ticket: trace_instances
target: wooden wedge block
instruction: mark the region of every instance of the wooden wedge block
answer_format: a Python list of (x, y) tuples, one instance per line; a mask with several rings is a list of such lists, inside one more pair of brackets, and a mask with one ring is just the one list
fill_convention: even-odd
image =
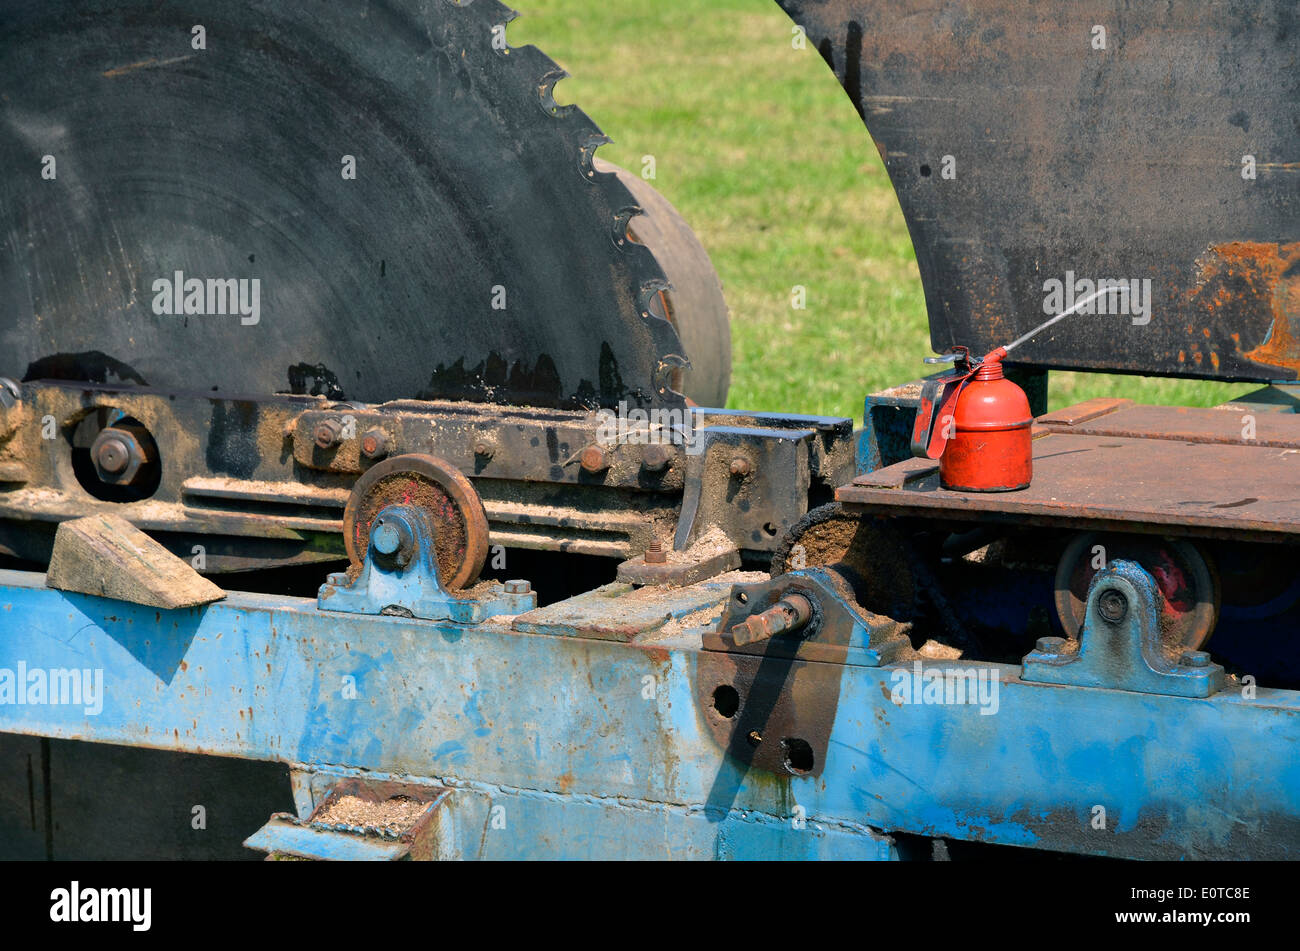
[(170, 552), (122, 517), (114, 515), (96, 515), (63, 522), (58, 527), (46, 579), (47, 587), (171, 610), (197, 606), (220, 600), (226, 596), (223, 590), (197, 573), (190, 565)]

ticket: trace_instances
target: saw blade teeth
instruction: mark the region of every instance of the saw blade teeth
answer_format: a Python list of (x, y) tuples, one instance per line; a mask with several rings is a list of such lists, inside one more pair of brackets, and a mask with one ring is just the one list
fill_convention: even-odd
[(613, 141), (601, 132), (588, 137), (581, 146), (581, 155), (580, 164), (584, 178), (591, 180), (599, 180), (598, 175), (610, 175), (614, 173), (602, 172), (595, 167), (596, 150)]
[(543, 76), (538, 88), (539, 101), (544, 112), (554, 117), (563, 117), (572, 113), (575, 108), (572, 104), (562, 105), (557, 103), (554, 97), (555, 86), (570, 75), (564, 70), (558, 68)]
[(673, 290), (666, 278), (653, 278), (642, 283), (638, 300), (642, 318), (649, 320), (657, 320), (667, 323), (666, 318), (653, 313), (651, 305), (654, 298), (660, 293)]
[(621, 248), (632, 240), (629, 229), (630, 223), (633, 218), (644, 213), (640, 206), (632, 206), (620, 210), (615, 215), (611, 234), (611, 238), (616, 246)]
[[(677, 330), (667, 318), (655, 316), (650, 307), (650, 300), (663, 291), (671, 289), (661, 266), (648, 247), (628, 239), (628, 224), (644, 210), (614, 172), (602, 172), (595, 168), (597, 149), (613, 142), (577, 104), (559, 104), (555, 98), (555, 87), (570, 74), (535, 45), (527, 44), (510, 48), (509, 67), (526, 76), (531, 76), (539, 105), (544, 114), (565, 128), (565, 138), (575, 146), (578, 173), (584, 181), (597, 186), (597, 194), (602, 195), (610, 223), (612, 243), (631, 273), (628, 290), (631, 304), (637, 308), (661, 361), (649, 381), (652, 397), (672, 405), (684, 404), (684, 398), (662, 379), (662, 360), (678, 355), (682, 349)], [(508, 22), (519, 14), (494, 0), (473, 0), (477, 5), (493, 7), (489, 18), (509, 16)]]

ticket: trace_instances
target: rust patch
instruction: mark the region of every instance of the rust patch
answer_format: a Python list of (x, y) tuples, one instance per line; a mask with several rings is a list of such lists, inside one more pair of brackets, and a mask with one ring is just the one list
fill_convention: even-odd
[[(1300, 270), (1300, 243), (1231, 242), (1212, 246), (1197, 261), (1197, 283), (1189, 295), (1190, 301), (1205, 309), (1207, 324), (1216, 322), (1213, 314), (1226, 306), (1243, 313), (1266, 312), (1272, 317), (1268, 333), (1261, 344), (1242, 354), (1247, 360), (1277, 370), (1292, 378), (1300, 378)], [(1218, 356), (1211, 351), (1210, 359), (1217, 368)]]

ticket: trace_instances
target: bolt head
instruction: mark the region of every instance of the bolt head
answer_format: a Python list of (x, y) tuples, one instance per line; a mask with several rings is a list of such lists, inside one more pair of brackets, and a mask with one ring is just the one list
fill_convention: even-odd
[(1054, 654), (1059, 652), (1065, 643), (1065, 639), (1060, 637), (1050, 636), (1048, 637), (1041, 637), (1037, 639), (1035, 647), (1037, 652), (1042, 653)]
[(118, 474), (125, 470), (130, 458), (130, 450), (121, 438), (111, 437), (101, 442), (98, 448), (96, 457), (100, 468), (106, 472), (113, 474)]
[(1128, 600), (1123, 593), (1116, 589), (1111, 588), (1101, 593), (1098, 599), (1098, 609), (1102, 617), (1106, 620), (1115, 623), (1123, 620), (1128, 610)]
[(1206, 651), (1192, 650), (1185, 651), (1180, 658), (1180, 664), (1187, 667), (1198, 668), (1204, 668), (1210, 666), (1211, 660), (1210, 656)]
[(661, 444), (651, 444), (644, 448), (642, 456), (642, 465), (645, 470), (653, 472), (662, 471), (670, 465), (675, 454), (672, 446)]
[(381, 429), (375, 428), (367, 431), (362, 437), (361, 450), (364, 457), (371, 459), (378, 459), (388, 454), (388, 435)]
[(610, 467), (611, 460), (609, 451), (602, 446), (593, 444), (586, 447), (582, 452), (580, 459), (581, 465), (584, 470), (593, 474), (605, 471)]
[(507, 594), (526, 594), (531, 593), (531, 586), (529, 580), (508, 580), (504, 582), (504, 589)]
[(415, 553), (415, 536), (411, 526), (401, 515), (387, 514), (382, 516), (372, 524), (370, 532), (370, 548), (377, 557), (400, 569), (407, 568)]
[(388, 522), (380, 522), (375, 528), (370, 539), (378, 552), (385, 554), (392, 554), (397, 551), (401, 544), (401, 534), (396, 525)]
[(475, 455), (486, 460), (492, 458), (495, 453), (495, 447), (489, 440), (481, 439), (475, 442), (473, 449)]
[(134, 483), (147, 462), (145, 451), (130, 431), (108, 426), (98, 434), (91, 446), (91, 457), (99, 478), (107, 484), (129, 485)]
[(729, 470), (731, 475), (742, 478), (749, 476), (753, 469), (752, 463), (746, 458), (742, 456), (737, 456), (731, 461)]
[(320, 421), (316, 426), (313, 433), (314, 444), (321, 449), (329, 449), (338, 445), (342, 438), (343, 426), (341, 420), (331, 418)]

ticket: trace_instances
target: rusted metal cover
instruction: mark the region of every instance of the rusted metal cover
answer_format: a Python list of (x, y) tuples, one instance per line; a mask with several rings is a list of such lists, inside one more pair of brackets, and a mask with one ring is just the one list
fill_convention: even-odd
[(1130, 291), (1126, 307), (1119, 293), (1105, 295), (1106, 313), (1078, 312), (1016, 351), (1017, 362), (1042, 366), (1245, 380), (1291, 380), (1300, 374), (1300, 69), (1296, 66), (1300, 15), (1292, 0), (1216, 0), (1194, 3), (1102, 0), (1032, 5), (1006, 0), (976, 4), (911, 0), (778, 0), (833, 69), (868, 125), (893, 181), (915, 245), (936, 351), (961, 343), (978, 352), (1006, 343), (1090, 293), (1100, 279), (1123, 281)]

